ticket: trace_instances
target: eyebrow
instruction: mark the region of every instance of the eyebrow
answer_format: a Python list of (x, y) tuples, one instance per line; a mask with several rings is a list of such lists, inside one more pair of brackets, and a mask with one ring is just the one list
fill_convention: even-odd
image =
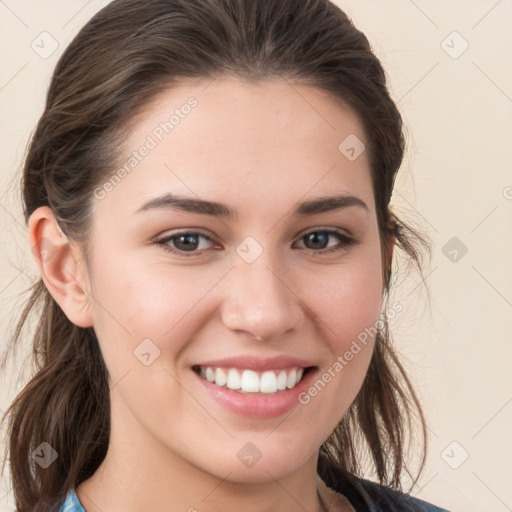
[[(137, 209), (135, 213), (145, 212), (149, 210), (160, 209), (169, 209), (204, 215), (226, 218), (236, 220), (238, 216), (238, 212), (227, 204), (206, 200), (192, 198), (171, 193), (168, 193), (150, 200)], [(363, 200), (353, 195), (337, 195), (335, 196), (324, 196), (302, 202), (292, 211), (292, 215), (302, 217), (343, 209), (350, 207), (358, 207), (363, 209), (368, 214), (369, 208)]]

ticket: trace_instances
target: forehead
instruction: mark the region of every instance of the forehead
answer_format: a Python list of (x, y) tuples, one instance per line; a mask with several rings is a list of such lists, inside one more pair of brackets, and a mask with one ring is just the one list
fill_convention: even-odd
[(254, 201), (265, 197), (283, 201), (289, 196), (297, 200), (309, 194), (355, 193), (364, 197), (370, 209), (372, 204), (371, 180), (367, 152), (363, 150), (357, 158), (347, 158), (346, 146), (367, 142), (360, 119), (346, 104), (320, 89), (302, 85), (280, 78), (251, 82), (228, 77), (220, 77), (213, 80), (187, 82), (161, 93), (131, 121), (132, 132), (124, 142), (123, 155), (117, 166), (125, 168), (124, 177), (109, 195), (112, 200), (115, 196), (134, 211), (142, 202), (167, 190), (212, 199), (229, 196), (232, 202)]

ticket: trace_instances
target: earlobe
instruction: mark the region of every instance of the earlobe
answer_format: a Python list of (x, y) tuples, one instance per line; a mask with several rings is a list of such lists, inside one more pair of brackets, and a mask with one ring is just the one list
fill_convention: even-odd
[(43, 206), (33, 212), (29, 220), (29, 239), (32, 252), (42, 278), (48, 290), (71, 322), (81, 327), (90, 327), (94, 324), (90, 307), (91, 299), (87, 271), (80, 248), (69, 240), (60, 228), (51, 208)]

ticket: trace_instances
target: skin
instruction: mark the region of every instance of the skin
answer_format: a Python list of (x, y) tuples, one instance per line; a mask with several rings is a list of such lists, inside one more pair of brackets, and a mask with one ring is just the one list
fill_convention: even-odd
[[(224, 76), (210, 83), (193, 82), (168, 91), (149, 104), (134, 121), (133, 130), (124, 147), (127, 157), (144, 143), (149, 133), (192, 95), (199, 103), (133, 170), (102, 199), (93, 198), (92, 246), (87, 267), (80, 247), (61, 234), (51, 210), (44, 206), (34, 212), (29, 223), (31, 246), (45, 236), (55, 245), (55, 254), (46, 261), (36, 259), (46, 286), (71, 321), (83, 327), (94, 326), (111, 379), (111, 436), (108, 454), (96, 473), (77, 487), (77, 494), (87, 511), (238, 511), (242, 502), (244, 512), (320, 510), (319, 494), (332, 510), (353, 510), (341, 496), (332, 497), (315, 475), (318, 451), (355, 399), (368, 368), (374, 343), (373, 339), (306, 405), (296, 405), (291, 414), (265, 419), (246, 418), (228, 410), (207, 395), (190, 366), (209, 359), (249, 354), (264, 357), (287, 354), (311, 360), (323, 374), (363, 331), (378, 322), (383, 290), (381, 251), (367, 151), (351, 162), (337, 148), (350, 133), (365, 141), (361, 123), (351, 110), (319, 89), (271, 79), (252, 84)], [(142, 204), (166, 191), (226, 203), (239, 212), (236, 220), (163, 209), (134, 213)], [(369, 209), (351, 207), (300, 218), (289, 215), (298, 201), (340, 193), (357, 195)], [(337, 228), (360, 243), (329, 254), (316, 254), (303, 235), (324, 228)], [(199, 238), (201, 255), (182, 256), (169, 253), (154, 240), (185, 230), (203, 233), (211, 239)], [(133, 355), (138, 345), (148, 337), (160, 349), (160, 355), (147, 367)], [(250, 265), (235, 250), (249, 235), (258, 242), (264, 252)], [(249, 469), (236, 456), (246, 442), (254, 443), (263, 457)], [(320, 249), (339, 247), (340, 241), (331, 235)]]

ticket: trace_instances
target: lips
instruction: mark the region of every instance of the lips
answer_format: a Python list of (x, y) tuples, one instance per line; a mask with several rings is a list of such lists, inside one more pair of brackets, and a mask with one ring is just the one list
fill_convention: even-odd
[(258, 372), (263, 372), (267, 370), (275, 370), (286, 369), (294, 367), (304, 369), (315, 365), (313, 361), (283, 355), (263, 359), (256, 356), (242, 356), (204, 361), (196, 365), (204, 368), (208, 367), (233, 368), (252, 370)]
[(204, 377), (200, 376), (200, 367), (195, 366), (193, 372), (200, 389), (204, 390), (206, 396), (224, 409), (236, 414), (258, 420), (275, 418), (289, 412), (295, 408), (300, 407), (302, 403), (299, 398), (311, 384), (319, 372), (319, 368), (315, 366), (303, 368), (303, 374), (299, 381), (291, 388), (269, 392), (270, 388), (267, 388), (267, 392), (245, 392), (241, 389), (235, 390), (229, 388), (225, 385), (220, 386)]

